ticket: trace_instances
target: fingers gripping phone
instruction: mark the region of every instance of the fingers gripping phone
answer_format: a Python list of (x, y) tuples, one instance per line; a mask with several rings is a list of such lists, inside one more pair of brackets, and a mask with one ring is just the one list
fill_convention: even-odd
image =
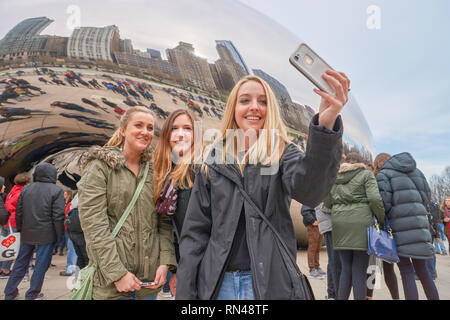
[(323, 91), (328, 93), (334, 96), (335, 92), (334, 88), (328, 84), (329, 83), (322, 78), (322, 76), (328, 68), (329, 69), (333, 70), (326, 62), (307, 45), (303, 42), (289, 58), (290, 63), (297, 69), (318, 88)]

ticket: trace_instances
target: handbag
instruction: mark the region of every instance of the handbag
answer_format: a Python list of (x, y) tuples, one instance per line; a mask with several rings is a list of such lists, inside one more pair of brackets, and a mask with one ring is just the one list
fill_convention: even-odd
[(238, 186), (239, 190), (243, 196), (253, 208), (257, 211), (259, 215), (263, 220), (269, 227), (275, 236), (282, 257), (291, 279), (293, 287), (293, 295), (295, 300), (315, 300), (314, 294), (311, 286), (308, 279), (300, 270), (296, 262), (292, 257), (286, 244), (278, 232), (272, 224), (256, 205), (243, 188), (239, 184)]
[(380, 228), (379, 224), (375, 216), (373, 216), (374, 225), (367, 227), (368, 245), (367, 254), (372, 255), (380, 259), (389, 263), (398, 263), (400, 260), (398, 255), (396, 243), (392, 233), (392, 230), (389, 225), (388, 221), (386, 216), (385, 221), (384, 230)]
[(6, 261), (15, 260), (17, 259), (20, 247), (20, 232), (13, 232), (10, 222), (9, 225), (10, 234), (6, 236), (0, 236), (0, 262)]
[[(70, 296), (70, 300), (92, 300), (93, 284), (94, 276), (98, 266), (94, 263), (91, 265), (89, 265), (81, 270), (78, 275), (76, 283), (72, 291)], [(124, 222), (133, 208), (140, 194), (144, 184), (146, 180), (149, 169), (149, 162), (147, 162), (144, 170), (144, 174), (139, 183), (134, 194), (132, 199), (114, 229), (112, 233), (113, 237), (115, 238), (120, 230)]]

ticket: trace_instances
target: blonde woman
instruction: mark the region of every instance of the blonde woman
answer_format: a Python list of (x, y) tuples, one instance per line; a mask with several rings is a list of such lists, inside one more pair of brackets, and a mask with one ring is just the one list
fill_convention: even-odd
[[(104, 148), (97, 147), (90, 151), (84, 161), (86, 165), (81, 180), (77, 185), (79, 192), (79, 217), (86, 241), (87, 250), (90, 262), (97, 264), (97, 270), (94, 278), (93, 295), (94, 300), (108, 299), (156, 299), (158, 292), (165, 283), (168, 269), (176, 264), (172, 238), (172, 225), (169, 217), (156, 215), (153, 200), (153, 170), (151, 165), (143, 188), (132, 210), (122, 226), (117, 236), (113, 237), (112, 232), (131, 200), (141, 178), (143, 177), (147, 162), (151, 162), (152, 152), (150, 147), (154, 130), (154, 114), (144, 107), (129, 108), (121, 118), (120, 127)], [(155, 281), (155, 285), (141, 288), (141, 282)]]
[(274, 94), (267, 83), (259, 77), (248, 76), (239, 81), (233, 89), (228, 99), (220, 133), (216, 142), (206, 149), (201, 170), (196, 176), (181, 235), (176, 299), (291, 299), (293, 295), (291, 275), (285, 264), (286, 256), (282, 256), (274, 235), (249, 200), (244, 200), (243, 190), (248, 193), (252, 201), (275, 227), (289, 247), (289, 259), (296, 259), (296, 241), (289, 209), (291, 198), (312, 207), (317, 206), (327, 195), (333, 184), (338, 170), (342, 147), (342, 123), (338, 115), (348, 99), (349, 81), (343, 73), (328, 70), (324, 77), (336, 90), (337, 96), (333, 97), (321, 91), (316, 91), (322, 98), (320, 112), (312, 120), (306, 152), (302, 153), (299, 148), (289, 141)]
[[(177, 109), (171, 113), (165, 121), (163, 125), (158, 143), (155, 151), (154, 172), (154, 199), (157, 214), (166, 215), (172, 218), (175, 234), (174, 244), (177, 261), (179, 260), (179, 240), (191, 192), (194, 182), (195, 173), (194, 162), (194, 125), (195, 117), (190, 111), (182, 109)], [(172, 270), (172, 275), (170, 278), (170, 287), (173, 294), (176, 295), (176, 270)]]

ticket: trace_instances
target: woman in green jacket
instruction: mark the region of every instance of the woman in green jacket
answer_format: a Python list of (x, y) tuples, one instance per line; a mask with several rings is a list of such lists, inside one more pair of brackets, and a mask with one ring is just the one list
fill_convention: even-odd
[[(129, 109), (121, 118), (120, 127), (104, 147), (95, 147), (83, 159), (85, 167), (82, 178), (78, 184), (79, 194), (79, 213), (81, 225), (84, 232), (90, 263), (97, 264), (97, 270), (94, 278), (93, 299), (156, 299), (157, 293), (164, 284), (169, 267), (176, 265), (172, 236), (172, 225), (169, 217), (156, 215), (153, 200), (153, 167), (150, 167), (144, 186), (132, 210), (122, 226), (117, 236), (113, 237), (112, 232), (131, 200), (139, 182), (143, 176), (146, 162), (151, 162), (152, 154), (150, 146), (153, 135), (155, 117), (151, 111), (142, 107), (135, 107)], [(155, 281), (155, 285), (141, 288), (141, 282)]]
[(369, 258), (366, 252), (368, 247), (367, 227), (373, 224), (373, 213), (381, 224), (384, 220), (384, 208), (375, 177), (371, 171), (367, 170), (360, 155), (356, 153), (349, 153), (340, 168), (335, 184), (330, 193), (324, 201), (325, 206), (332, 210), (332, 226), (333, 248), (338, 251), (342, 267), (339, 283), (338, 300), (347, 300), (353, 286), (354, 300), (364, 300), (366, 296), (366, 274)]

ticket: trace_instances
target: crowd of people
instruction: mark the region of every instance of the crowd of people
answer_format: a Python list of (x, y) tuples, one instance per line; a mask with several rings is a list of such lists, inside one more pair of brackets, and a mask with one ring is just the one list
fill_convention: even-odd
[[(352, 289), (354, 300), (369, 299), (371, 295), (367, 272), (370, 264), (366, 231), (375, 217), (382, 226), (388, 221), (397, 242), (400, 272), (406, 299), (418, 299), (415, 275), (420, 279), (428, 299), (440, 299), (428, 267), (435, 251), (430, 229), (436, 223), (430, 215), (430, 191), (426, 181), (409, 152), (395, 155), (380, 154), (370, 166), (356, 152), (343, 156), (342, 140), (343, 128), (340, 112), (347, 102), (351, 83), (344, 73), (328, 70), (323, 78), (336, 90), (336, 97), (315, 89), (321, 100), (320, 110), (311, 121), (305, 151), (290, 140), (272, 89), (263, 79), (253, 76), (244, 77), (235, 86), (228, 97), (220, 132), (209, 145), (194, 145), (196, 117), (191, 110), (177, 109), (165, 117), (156, 148), (151, 147), (157, 115), (147, 107), (133, 106), (122, 114), (118, 128), (104, 147), (94, 147), (84, 154), (82, 161), (83, 174), (77, 184), (76, 197), (56, 186), (56, 169), (51, 163), (41, 163), (35, 169), (32, 183), (22, 187), (15, 211), (10, 209), (7, 196), (4, 206), (9, 220), (15, 219), (17, 231), (21, 232), (21, 248), (12, 270), (2, 264), (2, 274), (9, 278), (4, 293), (7, 300), (18, 298), (18, 285), (25, 275), (36, 250), (34, 270), (25, 299), (41, 299), (44, 277), (60, 239), (69, 239), (66, 270), (60, 276), (74, 275), (74, 266), (95, 268), (92, 292), (92, 299), (155, 300), (166, 282), (175, 299), (213, 299), (240, 300), (263, 299), (299, 299), (303, 297), (295, 288), (298, 275), (289, 263), (297, 258), (297, 245), (290, 209), (291, 198), (300, 202), (309, 240), (308, 252), (309, 278), (328, 277), (328, 298), (347, 300)], [(393, 264), (383, 262), (383, 271), (393, 299), (400, 299)], [(328, 260), (327, 273), (320, 268), (319, 257), (323, 239), (327, 245)], [(442, 203), (442, 223), (450, 226), (450, 197)], [(231, 129), (240, 129), (249, 135), (240, 140), (228, 134)], [(278, 132), (273, 140), (264, 132)], [(71, 108), (58, 102), (57, 107)], [(435, 238), (440, 239), (440, 232), (434, 232)]]

